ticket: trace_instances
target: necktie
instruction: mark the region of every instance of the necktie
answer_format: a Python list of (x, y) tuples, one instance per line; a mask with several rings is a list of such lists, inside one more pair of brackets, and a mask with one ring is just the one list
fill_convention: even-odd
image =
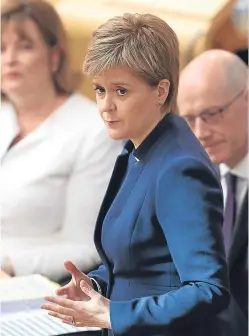
[(229, 250), (231, 242), (232, 233), (235, 219), (236, 211), (235, 186), (236, 188), (236, 176), (231, 174), (232, 173), (228, 173), (225, 175), (225, 179), (227, 188), (227, 197), (225, 207), (224, 217), (223, 230), (222, 228), (223, 233), (226, 255), (228, 255)]

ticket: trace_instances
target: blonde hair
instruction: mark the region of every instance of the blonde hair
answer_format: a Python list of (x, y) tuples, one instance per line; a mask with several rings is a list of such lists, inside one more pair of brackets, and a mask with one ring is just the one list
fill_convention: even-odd
[(128, 67), (134, 71), (139, 75), (151, 86), (155, 86), (163, 79), (168, 79), (170, 83), (169, 93), (165, 103), (171, 110), (175, 108), (179, 76), (179, 48), (177, 36), (170, 26), (164, 21), (158, 17), (150, 14), (131, 14), (127, 13), (122, 16), (117, 16), (109, 20), (98, 28), (94, 33), (86, 55), (83, 67), (83, 72), (88, 76), (93, 77), (115, 66), (123, 66)]
[(57, 71), (53, 73), (53, 80), (57, 93), (70, 94), (77, 88), (79, 83), (78, 79), (70, 67), (68, 54), (66, 34), (61, 19), (51, 4), (42, 0), (6, 0), (1, 7), (1, 13), (2, 35), (8, 22), (14, 22), (16, 27), (17, 33), (23, 38), (29, 38), (23, 27), (23, 22), (29, 19), (33, 20), (37, 26), (44, 40), (48, 47), (58, 47), (60, 54), (60, 62)]

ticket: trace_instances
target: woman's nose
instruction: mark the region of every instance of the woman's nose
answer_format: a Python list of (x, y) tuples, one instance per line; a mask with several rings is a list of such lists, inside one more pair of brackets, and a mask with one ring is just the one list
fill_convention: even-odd
[(111, 98), (105, 97), (101, 102), (101, 104), (100, 109), (102, 113), (107, 112), (111, 112), (115, 110), (115, 104), (113, 100)]
[(10, 64), (15, 63), (15, 62), (17, 58), (16, 51), (15, 52), (14, 48), (6, 48), (4, 52), (2, 52), (2, 59), (3, 63)]

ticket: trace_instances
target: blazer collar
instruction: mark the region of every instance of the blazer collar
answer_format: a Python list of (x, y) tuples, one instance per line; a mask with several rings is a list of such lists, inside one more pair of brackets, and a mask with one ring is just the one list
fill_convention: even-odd
[(244, 179), (247, 181), (249, 180), (248, 175), (248, 161), (249, 159), (248, 152), (241, 161), (232, 169), (231, 169), (227, 166), (224, 164), (220, 164), (220, 169), (221, 177), (223, 177), (227, 174), (226, 173), (230, 172), (236, 176)]
[(165, 132), (169, 127), (172, 116), (170, 112), (163, 117), (155, 127), (144, 140), (139, 146), (138, 148), (134, 149), (134, 147), (133, 143), (129, 140), (127, 141), (121, 154), (122, 155), (130, 154), (133, 150), (134, 151), (134, 155), (137, 160), (137, 161), (141, 161), (145, 160), (150, 151), (153, 146), (157, 141)]

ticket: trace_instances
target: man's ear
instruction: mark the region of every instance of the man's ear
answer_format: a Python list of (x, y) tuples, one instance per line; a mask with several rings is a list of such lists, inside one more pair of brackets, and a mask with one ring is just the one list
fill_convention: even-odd
[(165, 102), (168, 96), (169, 92), (170, 84), (169, 80), (165, 79), (159, 81), (157, 88), (157, 96), (159, 105), (163, 105)]

